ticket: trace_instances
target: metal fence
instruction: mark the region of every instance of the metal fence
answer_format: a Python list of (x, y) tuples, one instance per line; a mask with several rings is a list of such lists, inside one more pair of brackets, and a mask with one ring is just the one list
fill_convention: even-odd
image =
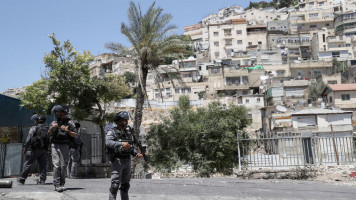
[[(83, 141), (83, 144), (81, 154), (81, 164), (96, 164), (101, 163), (102, 152), (101, 147), (102, 149), (101, 136), (99, 133), (95, 134), (81, 133), (81, 137)], [(108, 162), (109, 159), (107, 157), (106, 161)]]
[(18, 175), (21, 173), (22, 167), (22, 143), (14, 143), (2, 144), (1, 142), (0, 147), (0, 178)]
[(317, 165), (342, 165), (356, 163), (356, 149), (355, 142), (356, 138), (352, 136), (345, 136), (341, 137), (290, 137), (270, 138), (248, 139), (239, 139), (239, 161), (243, 168), (266, 167), (284, 167)]

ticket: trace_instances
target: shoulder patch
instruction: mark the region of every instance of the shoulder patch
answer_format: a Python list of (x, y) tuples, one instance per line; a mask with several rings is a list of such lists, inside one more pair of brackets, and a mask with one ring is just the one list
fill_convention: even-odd
[(112, 130), (107, 131), (107, 136), (115, 136), (115, 134), (114, 130), (110, 129)]

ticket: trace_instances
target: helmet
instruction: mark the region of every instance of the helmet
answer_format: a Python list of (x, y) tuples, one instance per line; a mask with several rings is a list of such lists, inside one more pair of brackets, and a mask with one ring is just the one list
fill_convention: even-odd
[(51, 110), (53, 114), (56, 112), (62, 111), (63, 112), (66, 114), (68, 114), (68, 107), (64, 105), (56, 105), (51, 109), (53, 110)]
[(114, 118), (115, 123), (116, 122), (120, 120), (120, 119), (124, 119), (129, 120), (130, 116), (130, 114), (128, 112), (124, 111), (117, 113)]
[(46, 122), (46, 117), (40, 114), (36, 114), (32, 116), (31, 119), (33, 121), (37, 121), (38, 119), (38, 121), (43, 123)]

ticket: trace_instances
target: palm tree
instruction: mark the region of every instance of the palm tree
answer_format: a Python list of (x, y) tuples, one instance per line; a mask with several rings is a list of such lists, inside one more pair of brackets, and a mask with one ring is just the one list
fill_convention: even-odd
[[(160, 89), (160, 74), (158, 70), (158, 66), (163, 63), (165, 57), (172, 56), (176, 56), (185, 53), (190, 42), (190, 40), (186, 38), (172, 33), (172, 31), (176, 29), (176, 26), (168, 24), (173, 17), (169, 14), (164, 14), (163, 9), (155, 7), (155, 1), (150, 7), (147, 12), (143, 14), (139, 5), (137, 7), (132, 1), (128, 10), (128, 25), (124, 23), (121, 24), (121, 33), (126, 36), (131, 44), (131, 47), (127, 48), (123, 44), (110, 42), (105, 44), (105, 47), (121, 56), (128, 55), (134, 59), (138, 83), (134, 124), (135, 134), (138, 138), (142, 119), (144, 100), (147, 95), (146, 90), (146, 86), (147, 74), (150, 72), (154, 73), (157, 85)], [(175, 70), (179, 73), (178, 69)]]

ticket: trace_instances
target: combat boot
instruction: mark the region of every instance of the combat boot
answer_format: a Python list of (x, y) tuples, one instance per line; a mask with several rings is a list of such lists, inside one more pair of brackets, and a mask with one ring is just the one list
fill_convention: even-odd
[(17, 181), (18, 183), (24, 185), (25, 183), (25, 179), (22, 179), (18, 178)]
[(45, 181), (40, 179), (38, 181), (37, 179), (37, 184), (40, 185), (45, 185)]

